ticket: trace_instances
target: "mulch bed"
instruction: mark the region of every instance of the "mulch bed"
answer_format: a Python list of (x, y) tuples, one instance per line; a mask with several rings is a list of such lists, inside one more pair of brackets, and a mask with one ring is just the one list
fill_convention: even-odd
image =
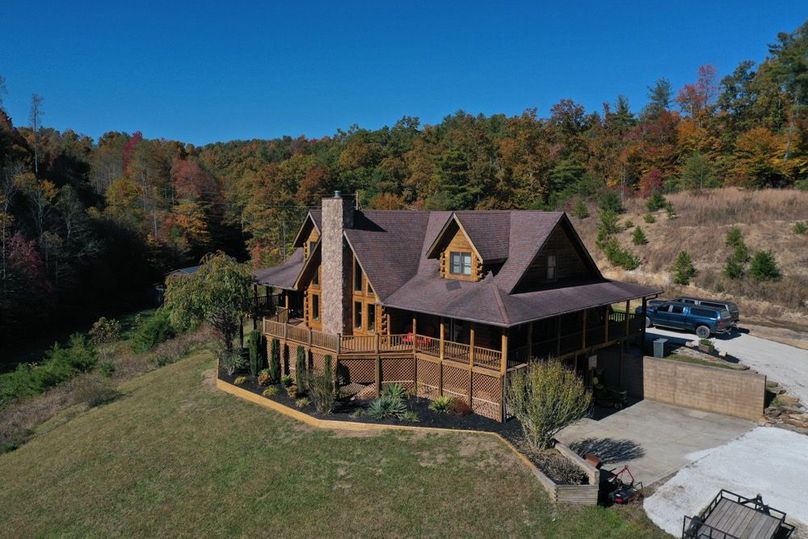
[[(441, 428), (449, 430), (467, 430), (498, 433), (511, 443), (542, 471), (558, 484), (588, 484), (587, 476), (562, 455), (553, 449), (538, 452), (526, 451), (520, 422), (514, 418), (502, 423), (474, 414), (460, 415), (451, 413), (435, 412), (429, 408), (430, 400), (411, 396), (406, 399), (407, 407), (417, 414), (418, 421), (410, 421), (390, 419), (376, 419), (361, 413), (369, 405), (370, 401), (343, 399), (337, 401), (333, 413), (326, 415), (318, 413), (313, 402), (301, 408), (297, 407), (295, 400), (288, 396), (285, 387), (278, 385), (279, 392), (270, 397), (264, 397), (319, 419), (360, 423), (402, 425)], [(245, 376), (247, 381), (237, 387), (259, 395), (269, 386), (259, 386), (257, 380), (248, 373), (240, 372), (231, 376), (220, 370), (218, 378), (232, 384), (237, 377)]]

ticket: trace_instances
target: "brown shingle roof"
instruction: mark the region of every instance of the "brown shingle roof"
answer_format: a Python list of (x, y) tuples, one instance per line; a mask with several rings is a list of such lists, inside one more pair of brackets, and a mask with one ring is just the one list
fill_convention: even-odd
[[(389, 307), (427, 313), (506, 327), (583, 309), (611, 304), (659, 293), (657, 289), (603, 279), (594, 264), (592, 281), (574, 286), (519, 293), (512, 292), (555, 226), (572, 226), (564, 213), (519, 210), (499, 211), (400, 211), (365, 210), (355, 213), (354, 227), (345, 231), (345, 237), (383, 304)], [(453, 215), (457, 218), (484, 260), (497, 262), (481, 282), (473, 282), (442, 279), (439, 273), (439, 260), (428, 257), (429, 250)], [(291, 289), (303, 266), (302, 249), (298, 249), (293, 257), (283, 265), (257, 274), (261, 283)], [(310, 210), (311, 221), (320, 229), (321, 211)]]
[(295, 281), (303, 266), (303, 248), (297, 248), (291, 256), (282, 264), (274, 267), (256, 270), (253, 274), (256, 281), (260, 284), (291, 290), (295, 290)]

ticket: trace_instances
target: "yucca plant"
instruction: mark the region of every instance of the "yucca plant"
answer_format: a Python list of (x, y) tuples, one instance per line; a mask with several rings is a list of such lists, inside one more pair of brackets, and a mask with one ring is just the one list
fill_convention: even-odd
[(430, 403), (429, 407), (432, 411), (440, 413), (448, 413), (452, 402), (452, 398), (446, 395), (441, 395), (436, 398)]

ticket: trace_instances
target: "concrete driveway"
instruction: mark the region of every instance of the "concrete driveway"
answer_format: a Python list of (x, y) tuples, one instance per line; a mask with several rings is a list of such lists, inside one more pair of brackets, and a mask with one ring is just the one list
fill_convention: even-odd
[[(782, 385), (790, 394), (799, 398), (808, 406), (808, 351), (787, 345), (763, 339), (742, 333), (735, 333), (731, 336), (711, 338), (717, 349), (738, 358), (742, 363)], [(646, 337), (650, 341), (660, 337), (667, 338), (676, 343), (680, 344), (697, 339), (696, 335), (685, 332), (667, 330), (654, 327), (647, 330)]]
[(600, 456), (607, 470), (628, 464), (634, 476), (647, 487), (669, 476), (693, 461), (693, 455), (728, 443), (752, 429), (756, 425), (746, 420), (673, 406), (649, 400), (643, 400), (636, 404), (601, 420), (584, 419), (562, 430), (556, 438), (580, 453), (591, 452)]

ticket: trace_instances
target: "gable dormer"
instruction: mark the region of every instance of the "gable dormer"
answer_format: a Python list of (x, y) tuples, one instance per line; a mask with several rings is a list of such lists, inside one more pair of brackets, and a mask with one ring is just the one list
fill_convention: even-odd
[(484, 277), (485, 271), (482, 257), (454, 213), (436, 238), (428, 252), (429, 258), (438, 258), (440, 262), (440, 276), (446, 279), (473, 281), (479, 281)]
[(572, 284), (595, 282), (601, 280), (602, 276), (587, 251), (568, 219), (563, 217), (547, 236), (522, 275), (514, 289), (516, 293), (566, 286)]
[(303, 249), (304, 256), (304, 260), (308, 260), (314, 252), (314, 248), (320, 239), (320, 232), (318, 225), (311, 212), (309, 212), (306, 217), (297, 234), (293, 243), (294, 247), (298, 247)]

